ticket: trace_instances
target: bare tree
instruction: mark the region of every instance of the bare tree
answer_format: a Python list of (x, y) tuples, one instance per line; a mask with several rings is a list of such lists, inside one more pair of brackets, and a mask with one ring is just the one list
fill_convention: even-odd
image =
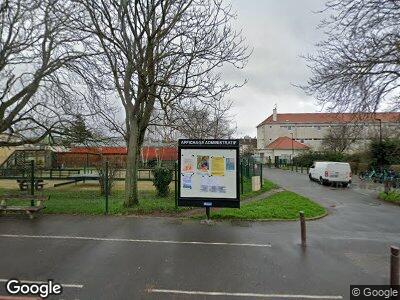
[(322, 143), (322, 147), (326, 150), (342, 153), (351, 148), (357, 141), (361, 139), (362, 126), (357, 124), (347, 123), (341, 123), (343, 124), (334, 125), (330, 127), (327, 133), (324, 137)]
[[(190, 100), (204, 104), (211, 103), (235, 87), (223, 81), (218, 71), (226, 63), (242, 68), (249, 54), (240, 33), (233, 30), (230, 23), (234, 15), (229, 5), (225, 5), (223, 0), (149, 0), (125, 1), (103, 0), (99, 1), (75, 0), (85, 8), (90, 22), (83, 18), (76, 19), (83, 31), (92, 34), (97, 38), (97, 43), (92, 47), (100, 47), (105, 55), (96, 58), (96, 78), (86, 82), (95, 83), (102, 78), (103, 83), (112, 82), (113, 85), (106, 88), (111, 95), (114, 89), (117, 97), (122, 105), (125, 119), (123, 128), (117, 120), (109, 120), (115, 130), (123, 134), (128, 147), (126, 180), (125, 181), (126, 194), (125, 205), (132, 206), (138, 204), (137, 183), (137, 171), (141, 149), (150, 120), (156, 109), (166, 111), (175, 104)], [(98, 94), (98, 99), (106, 97)], [(98, 92), (98, 87), (92, 90)]]
[(69, 17), (75, 13), (74, 5), (69, 1), (53, 0), (3, 0), (0, 4), (0, 133), (7, 138), (0, 140), (0, 145), (18, 145), (26, 143), (34, 143), (40, 141), (56, 128), (63, 120), (67, 110), (74, 110), (77, 103), (70, 102), (74, 89), (64, 83), (67, 70), (77, 60), (82, 58), (86, 55), (83, 42), (84, 38), (78, 33), (72, 32), (68, 24)]
[(220, 100), (210, 103), (199, 103), (195, 101), (190, 103), (183, 101), (183, 103), (177, 103), (169, 108), (167, 112), (163, 111), (155, 111), (154, 116), (150, 121), (149, 126), (149, 135), (157, 137), (162, 140), (168, 142), (175, 142), (180, 138), (196, 138), (201, 139), (212, 138), (219, 139), (232, 137), (236, 131), (236, 125), (232, 117), (229, 113), (233, 102)]
[(318, 49), (317, 54), (307, 57), (308, 64), (312, 72), (312, 76), (305, 89), (308, 93), (316, 96), (320, 103), (332, 110), (366, 112), (374, 112), (380, 109), (390, 108), (397, 111), (400, 107), (399, 94), (400, 72), (399, 48), (400, 30), (399, 16), (400, 12), (400, 2), (391, 0), (328, 0), (324, 11), (329, 17), (322, 22), (321, 26), (326, 35), (326, 39), (317, 45)]

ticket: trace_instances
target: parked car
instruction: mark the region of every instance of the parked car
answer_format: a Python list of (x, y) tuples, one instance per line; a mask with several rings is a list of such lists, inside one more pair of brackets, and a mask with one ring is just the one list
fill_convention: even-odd
[(314, 162), (312, 166), (310, 167), (309, 172), (309, 176), (310, 180), (317, 180), (320, 184), (327, 185), (333, 183), (340, 183), (343, 187), (347, 187), (351, 183), (352, 175), (350, 165), (349, 163), (339, 162)]

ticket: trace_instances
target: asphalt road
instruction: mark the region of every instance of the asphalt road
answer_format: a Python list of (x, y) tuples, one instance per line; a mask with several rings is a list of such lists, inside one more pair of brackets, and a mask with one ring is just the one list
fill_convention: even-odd
[(333, 189), (310, 182), (306, 176), (278, 170), (267, 170), (263, 173), (281, 186), (312, 198), (328, 208), (331, 214), (325, 218), (307, 223), (308, 233), (308, 246), (304, 250), (299, 244), (299, 224), (295, 222), (222, 222), (211, 225), (189, 220), (185, 221), (162, 218), (57, 216), (46, 215), (34, 220), (6, 217), (0, 217), (0, 295), (5, 294), (4, 281), (9, 278), (34, 281), (54, 280), (65, 285), (61, 299), (233, 299), (251, 299), (262, 295), (266, 299), (312, 299), (316, 296), (323, 296), (327, 299), (349, 299), (349, 284), (387, 284), (389, 279), (389, 244), (400, 245), (400, 207), (380, 202), (365, 191), (354, 189)]

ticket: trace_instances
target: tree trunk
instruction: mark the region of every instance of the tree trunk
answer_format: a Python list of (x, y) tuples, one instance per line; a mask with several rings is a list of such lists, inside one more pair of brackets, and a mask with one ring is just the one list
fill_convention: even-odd
[(140, 150), (139, 135), (139, 131), (138, 124), (136, 120), (132, 120), (130, 123), (129, 139), (127, 153), (126, 175), (125, 182), (125, 198), (124, 207), (131, 207), (139, 204), (138, 195), (138, 188), (137, 181), (139, 157)]

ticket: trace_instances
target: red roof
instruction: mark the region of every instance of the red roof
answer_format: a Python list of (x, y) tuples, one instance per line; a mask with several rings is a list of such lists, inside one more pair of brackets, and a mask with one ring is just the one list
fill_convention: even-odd
[[(158, 158), (162, 160), (177, 160), (177, 149), (173, 147), (151, 147), (143, 146), (141, 152), (141, 157), (146, 160), (149, 160)], [(119, 155), (127, 155), (127, 147), (75, 147), (70, 149), (67, 153), (72, 154), (86, 154)]]
[(308, 146), (296, 141), (296, 140), (291, 141), (293, 140), (291, 138), (284, 136), (286, 137), (280, 137), (275, 140), (266, 147), (266, 149), (273, 150), (292, 150), (290, 149), (299, 150), (306, 150), (310, 148)]
[(157, 158), (159, 158), (162, 160), (177, 160), (178, 155), (177, 150), (177, 148), (171, 147), (149, 147), (145, 146), (144, 148), (143, 146), (141, 153), (141, 157), (145, 160), (149, 160)]
[(103, 155), (112, 154), (126, 154), (127, 152), (127, 148), (125, 147), (74, 147), (69, 150), (69, 153), (84, 154), (105, 154)]
[(400, 112), (384, 112), (382, 113), (366, 114), (356, 113), (293, 113), (277, 114), (277, 121), (273, 121), (273, 115), (271, 115), (257, 126), (258, 127), (266, 124), (277, 123), (336, 123), (359, 122), (377, 122), (379, 118), (384, 122), (400, 122)]

